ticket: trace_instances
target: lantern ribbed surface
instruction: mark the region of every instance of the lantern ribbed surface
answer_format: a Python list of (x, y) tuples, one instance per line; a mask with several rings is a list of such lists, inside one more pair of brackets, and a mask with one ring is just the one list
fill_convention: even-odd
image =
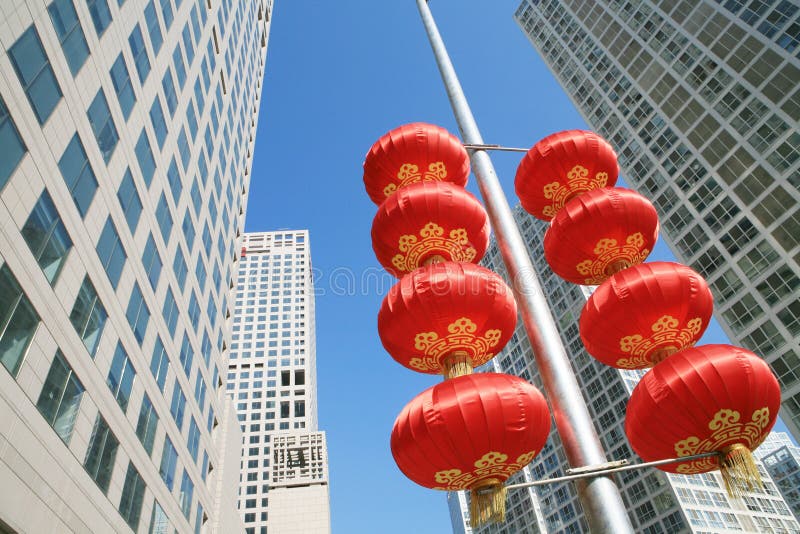
[(646, 198), (631, 190), (620, 188), (603, 188), (593, 190), (571, 199), (553, 219), (544, 237), (544, 251), (546, 260), (554, 272), (562, 278), (575, 284), (594, 285), (602, 282), (612, 274), (624, 268), (643, 262), (652, 250), (657, 238), (659, 225), (656, 210)]
[(444, 182), (424, 182), (405, 187), (387, 199), (379, 208), (372, 225), (372, 243), (377, 259), (386, 270), (397, 277), (416, 269), (434, 258), (439, 261), (479, 262), (487, 249), (489, 237), (489, 226), (487, 214), (478, 200), (463, 188)]
[(391, 450), (398, 467), (411, 480), (425, 487), (443, 490), (474, 489), (485, 485), (501, 483), (514, 473), (532, 461), (544, 445), (550, 430), (550, 417), (544, 397), (534, 386), (519, 377), (493, 373), (477, 373), (447, 380), (422, 392), (403, 409), (395, 422), (391, 436)]
[[(648, 371), (635, 388), (628, 403), (625, 430), (633, 449), (645, 462), (715, 451), (729, 451), (734, 446), (741, 446), (752, 451), (763, 441), (774, 424), (780, 407), (780, 389), (776, 378), (765, 361), (746, 349), (725, 345), (705, 345), (684, 350), (667, 358)], [(716, 456), (704, 459), (660, 466), (662, 470), (685, 474), (706, 472), (720, 467)]]
[(517, 319), (517, 306), (511, 291), (499, 275), (483, 267), (469, 263), (445, 262), (422, 267), (404, 276), (389, 292), (383, 301), (378, 317), (378, 330), (384, 347), (397, 362), (412, 370), (425, 373), (443, 373), (443, 360), (455, 355), (469, 358), (469, 367), (476, 367), (487, 362), (503, 348), (513, 334)]
[(446, 130), (438, 126), (420, 122), (403, 125), (390, 131), (378, 139), (368, 152), (363, 165), (364, 170), (363, 181), (368, 194), (373, 202), (380, 204), (399, 189), (414, 183), (426, 181), (440, 181), (449, 182), (462, 187), (466, 185), (470, 170), (469, 157), (460, 140)]
[(548, 221), (558, 213), (569, 199), (578, 194), (598, 188), (613, 186), (617, 181), (619, 170), (616, 154), (608, 142), (593, 132), (581, 130), (569, 130), (556, 133), (546, 137), (538, 142), (528, 151), (519, 164), (515, 179), (515, 188), (523, 208), (534, 217)]
[(664, 357), (693, 345), (698, 341), (707, 328), (713, 309), (713, 299), (705, 279), (690, 268), (673, 262), (652, 262), (633, 266), (615, 274), (601, 284), (589, 298), (583, 308), (580, 319), (580, 334), (588, 353), (606, 365), (626, 369), (638, 369), (650, 367)]

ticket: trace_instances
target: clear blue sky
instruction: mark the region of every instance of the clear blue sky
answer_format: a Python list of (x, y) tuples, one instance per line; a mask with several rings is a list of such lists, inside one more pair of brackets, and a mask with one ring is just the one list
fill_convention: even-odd
[[(451, 531), (444, 493), (424, 489), (407, 480), (396, 467), (389, 451), (389, 435), (396, 415), (411, 398), (440, 379), (413, 373), (398, 365), (382, 350), (375, 326), (381, 300), (395, 279), (383, 273), (371, 250), (370, 229), (376, 208), (363, 190), (361, 164), (372, 143), (385, 132), (407, 122), (426, 121), (458, 133), (414, 1), (318, 0), (276, 0), (274, 10), (249, 197), (246, 231), (309, 228), (317, 291), (316, 314), (319, 423), (328, 436), (333, 532), (342, 534), (439, 533)], [(433, 0), (430, 4), (486, 142), (527, 148), (549, 133), (586, 125), (512, 18), (519, 1)], [(495, 153), (494, 162), (512, 205), (517, 203), (512, 184), (519, 154)], [(725, 342), (720, 329), (714, 326), (704, 342)], [(650, 259), (673, 259), (663, 243)], [(467, 188), (477, 194), (473, 178)]]

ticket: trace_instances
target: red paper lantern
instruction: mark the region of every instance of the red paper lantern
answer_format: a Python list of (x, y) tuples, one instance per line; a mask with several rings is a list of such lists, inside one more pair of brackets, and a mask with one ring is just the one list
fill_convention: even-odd
[(550, 418), (545, 399), (533, 385), (515, 376), (491, 373), (477, 373), (447, 380), (422, 392), (403, 409), (395, 422), (391, 436), (391, 450), (398, 467), (411, 480), (425, 487), (450, 491), (470, 489), (474, 506), (473, 521), (484, 522), (490, 518), (502, 521), (505, 501), (503, 482), (530, 462), (542, 449), (550, 431)]
[(580, 334), (588, 353), (606, 365), (627, 369), (638, 369), (650, 367), (671, 354), (693, 345), (698, 341), (706, 329), (713, 310), (713, 298), (704, 278), (687, 266), (668, 262), (652, 262), (638, 265), (616, 273), (600, 285), (587, 301), (580, 316)]
[(616, 154), (611, 146), (603, 138), (592, 132), (580, 130), (569, 130), (553, 134), (537, 142), (526, 154), (521, 161), (515, 177), (515, 189), (524, 209), (533, 216), (543, 220), (548, 221), (557, 214), (569, 199), (578, 194), (598, 188), (612, 186), (616, 183), (619, 171)]
[(462, 187), (466, 184), (470, 170), (469, 157), (460, 140), (439, 126), (419, 122), (404, 125), (385, 134), (372, 146), (364, 161), (364, 183), (368, 194), (373, 202), (380, 204), (388, 197), (401, 188), (411, 184), (426, 181), (446, 181)]
[(472, 372), (472, 368), (486, 363), (503, 348), (513, 334), (517, 318), (517, 306), (510, 289), (498, 275), (488, 269), (469, 263), (445, 262), (422, 267), (404, 276), (389, 292), (383, 301), (378, 317), (378, 330), (384, 347), (398, 363), (418, 372), (437, 374), (444, 373), (447, 378)]
[(646, 198), (633, 191), (620, 188), (602, 188), (585, 193), (569, 201), (553, 220), (544, 237), (544, 247), (545, 257), (554, 272), (564, 279), (577, 284), (595, 285), (600, 283), (612, 274), (630, 266), (643, 262), (652, 250), (657, 238), (659, 225), (656, 210)]
[(399, 277), (431, 261), (479, 262), (488, 247), (489, 227), (486, 213), (480, 202), (463, 188), (444, 182), (423, 182), (403, 188), (389, 198), (380, 206), (373, 222), (372, 231), (373, 248), (379, 262), (393, 275)]
[(758, 485), (760, 481), (751, 453), (766, 437), (775, 422), (780, 406), (780, 389), (777, 380), (765, 361), (747, 350), (729, 345), (708, 345), (684, 350), (665, 359), (646, 374), (635, 388), (628, 403), (625, 430), (632, 448), (645, 462), (717, 451), (721, 456), (664, 465), (658, 468), (670, 472), (689, 474), (705, 472), (720, 468), (730, 493), (735, 496)]

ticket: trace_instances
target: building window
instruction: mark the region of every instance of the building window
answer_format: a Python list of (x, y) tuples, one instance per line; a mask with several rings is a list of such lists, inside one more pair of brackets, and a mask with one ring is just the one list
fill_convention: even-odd
[(173, 53), (173, 62), (175, 69), (176, 75), (180, 88), (182, 89), (186, 81), (186, 72), (185, 65), (181, 51), (180, 43), (177, 43), (175, 49)]
[(174, 116), (178, 102), (173, 79), (170, 68), (168, 67), (162, 79), (162, 84), (170, 116)]
[(145, 8), (144, 13), (147, 26), (153, 50), (155, 55), (158, 55), (163, 42), (163, 39), (156, 12), (153, 0), (151, 0)]
[(179, 313), (176, 301), (175, 300), (174, 295), (170, 288), (168, 288), (165, 297), (162, 313), (163, 317), (171, 336), (174, 336), (177, 324)]
[(81, 216), (85, 216), (91, 204), (98, 186), (97, 180), (86, 155), (82, 142), (76, 132), (71, 139), (58, 163), (59, 169)]
[(165, 27), (168, 31), (174, 19), (173, 12), (170, 0), (160, 0), (162, 15), (164, 21)]
[(69, 443), (83, 392), (84, 388), (64, 358), (60, 350), (57, 350), (37, 402), (37, 407), (42, 415), (65, 443)]
[(190, 423), (187, 440), (187, 446), (190, 453), (195, 462), (197, 461), (199, 448), (200, 434), (199, 428), (194, 418), (195, 417), (190, 417)]
[(128, 39), (131, 51), (139, 78), (141, 85), (143, 86), (149, 74), (151, 67), (149, 59), (146, 50), (145, 45), (141, 31), (140, 26), (137, 24), (132, 31)]
[(179, 358), (186, 376), (190, 378), (194, 351), (189, 340), (188, 335), (184, 333), (183, 339), (180, 351)]
[(110, 71), (110, 75), (117, 97), (118, 101), (124, 117), (127, 121), (136, 102), (136, 98), (128, 70), (122, 53), (120, 53), (113, 65)]
[(140, 134), (139, 138), (135, 147), (135, 151), (137, 159), (145, 184), (149, 187), (156, 168), (156, 163), (153, 156), (150, 143), (148, 137), (144, 128), (143, 128)]
[(169, 490), (172, 491), (174, 483), (174, 479), (177, 461), (177, 452), (168, 436), (165, 436), (165, 440), (159, 470), (161, 476)]
[(113, 287), (116, 289), (127, 258), (118, 233), (109, 215), (97, 245), (96, 250), (102, 264)]
[(35, 27), (31, 25), (11, 47), (8, 53), (17, 75), (40, 124), (44, 124), (50, 116), (62, 97), (62, 93), (46, 54), (43, 48)]
[(152, 455), (154, 440), (158, 425), (158, 417), (152, 404), (146, 393), (143, 398), (141, 406), (136, 428), (136, 433), (148, 455)]
[(186, 397), (183, 393), (177, 378), (174, 383), (173, 393), (171, 402), (170, 411), (174, 419), (179, 430), (182, 428), (183, 419), (185, 410)]
[(107, 492), (113, 470), (115, 458), (119, 443), (117, 439), (111, 431), (103, 417), (98, 414), (89, 443), (84, 465), (87, 472), (104, 494)]
[(72, 0), (55, 0), (48, 7), (49, 14), (68, 64), (73, 76), (77, 74), (89, 55), (89, 49)]
[(156, 209), (156, 217), (164, 242), (168, 244), (173, 224), (173, 220), (164, 194), (162, 193)]
[(106, 163), (110, 160), (117, 145), (119, 138), (117, 130), (112, 119), (106, 98), (102, 89), (100, 89), (87, 112), (88, 119), (95, 135), (98, 145)]
[(150, 116), (154, 131), (156, 136), (159, 149), (162, 149), (168, 132), (168, 130), (163, 111), (158, 95), (156, 95), (153, 101), (150, 112)]
[(126, 312), (126, 316), (133, 332), (137, 340), (141, 345), (144, 339), (149, 321), (150, 313), (146, 303), (144, 301), (138, 282), (134, 283)]
[(0, 96), (0, 144), (3, 148), (3, 156), (0, 160), (0, 189), (4, 186), (27, 151), (26, 147), (20, 136), (18, 131), (10, 115), (3, 99)]
[(191, 218), (188, 208), (187, 207), (185, 214), (182, 224), (182, 231), (188, 247), (190, 251), (192, 250), (195, 237), (195, 233), (194, 224)]
[(21, 232), (33, 255), (51, 285), (55, 283), (61, 268), (72, 246), (72, 242), (47, 190), (44, 190), (23, 227)]
[(188, 21), (182, 32), (182, 37), (183, 43), (186, 53), (187, 63), (191, 66), (194, 56), (194, 47), (191, 34)]
[(102, 36), (106, 29), (112, 21), (112, 18), (109, 7), (106, 0), (86, 0), (87, 7), (89, 11), (99, 39)]
[(166, 533), (172, 530), (170, 526), (169, 519), (160, 504), (155, 500), (151, 515), (150, 525), (148, 533), (153, 534), (159, 534)]
[(143, 207), (141, 200), (135, 186), (132, 175), (129, 168), (127, 168), (117, 193), (117, 197), (124, 214), (130, 230), (131, 234), (135, 235), (136, 230)]
[(174, 203), (177, 206), (179, 202), (182, 191), (182, 181), (179, 169), (178, 169), (175, 157), (173, 157), (169, 166), (167, 173), (167, 177)]
[(129, 462), (119, 507), (119, 512), (135, 533), (138, 528), (146, 485), (139, 473), (134, 466), (132, 462)]
[(179, 505), (185, 517), (189, 519), (192, 504), (194, 485), (187, 471), (184, 469), (179, 498)]
[(122, 410), (126, 411), (136, 373), (130, 360), (122, 345), (118, 343), (107, 378), (107, 384)]
[(169, 367), (169, 359), (164, 346), (160, 338), (157, 335), (150, 367), (151, 373), (155, 380), (160, 390), (163, 392)]
[(107, 313), (102, 304), (90, 279), (87, 274), (83, 282), (70, 315), (70, 320), (91, 356), (95, 355), (107, 317)]
[(142, 262), (150, 284), (155, 293), (157, 287), (163, 265), (162, 261), (156, 247), (152, 234), (150, 234), (142, 256)]
[(186, 135), (185, 128), (181, 128), (178, 138), (178, 149), (181, 156), (182, 163), (184, 171), (187, 171), (191, 158), (191, 148), (189, 144), (188, 138)]
[(4, 264), (0, 270), (0, 361), (12, 376), (16, 377), (24, 355), (33, 337), (39, 322), (39, 318), (8, 266)]
[(185, 261), (181, 246), (177, 246), (175, 256), (173, 263), (173, 269), (178, 285), (182, 291), (185, 286), (186, 278), (188, 271), (188, 267)]

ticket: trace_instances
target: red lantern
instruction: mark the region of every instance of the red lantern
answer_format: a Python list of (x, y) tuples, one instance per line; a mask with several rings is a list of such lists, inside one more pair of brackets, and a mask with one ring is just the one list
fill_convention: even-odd
[(403, 409), (395, 422), (391, 437), (392, 454), (400, 470), (414, 482), (428, 488), (450, 491), (472, 489), (472, 520), (477, 524), (491, 519), (503, 521), (505, 503), (504, 480), (532, 461), (541, 450), (549, 434), (550, 418), (545, 399), (537, 389), (525, 380), (511, 375), (488, 373), (477, 373), (447, 380), (422, 392)]
[(580, 316), (580, 334), (588, 353), (606, 365), (627, 369), (638, 369), (650, 367), (669, 355), (694, 345), (706, 329), (713, 310), (713, 298), (704, 278), (687, 266), (668, 262), (652, 262), (638, 265), (616, 273), (600, 285), (587, 301)]
[(524, 209), (533, 216), (543, 220), (548, 221), (557, 214), (569, 199), (583, 192), (603, 187), (613, 186), (616, 182), (619, 171), (616, 154), (613, 149), (603, 138), (592, 132), (580, 130), (569, 130), (550, 135), (536, 143), (521, 160), (515, 179), (515, 189)]
[(775, 422), (780, 406), (780, 390), (777, 380), (764, 360), (744, 349), (727, 345), (706, 345), (685, 350), (666, 358), (646, 374), (635, 388), (628, 404), (625, 428), (631, 447), (645, 462), (717, 451), (720, 456), (659, 466), (664, 471), (688, 474), (705, 472), (720, 468), (730, 494), (734, 496), (760, 485), (760, 478), (750, 452), (764, 440)]
[(389, 198), (380, 206), (373, 222), (372, 231), (373, 248), (380, 263), (393, 275), (399, 277), (431, 261), (479, 262), (488, 247), (489, 227), (486, 212), (478, 200), (463, 188), (444, 182), (424, 182), (403, 188)]
[(436, 374), (443, 373), (448, 378), (471, 373), (473, 368), (486, 363), (503, 348), (513, 334), (517, 317), (517, 306), (511, 291), (496, 273), (474, 264), (446, 262), (422, 267), (403, 277), (389, 292), (383, 302), (378, 317), (378, 328), (383, 346), (399, 364), (419, 372)]
[(650, 253), (657, 239), (659, 225), (656, 210), (646, 198), (633, 191), (620, 188), (602, 188), (585, 193), (569, 201), (553, 220), (544, 237), (544, 247), (545, 257), (554, 272), (564, 279), (577, 284), (595, 285), (600, 283), (612, 274), (630, 266), (643, 262)]
[(404, 125), (385, 134), (372, 146), (364, 161), (364, 183), (368, 194), (373, 202), (380, 204), (388, 197), (401, 188), (411, 184), (426, 181), (446, 181), (462, 187), (466, 184), (470, 170), (468, 155), (460, 140), (441, 127), (424, 123), (413, 123)]

